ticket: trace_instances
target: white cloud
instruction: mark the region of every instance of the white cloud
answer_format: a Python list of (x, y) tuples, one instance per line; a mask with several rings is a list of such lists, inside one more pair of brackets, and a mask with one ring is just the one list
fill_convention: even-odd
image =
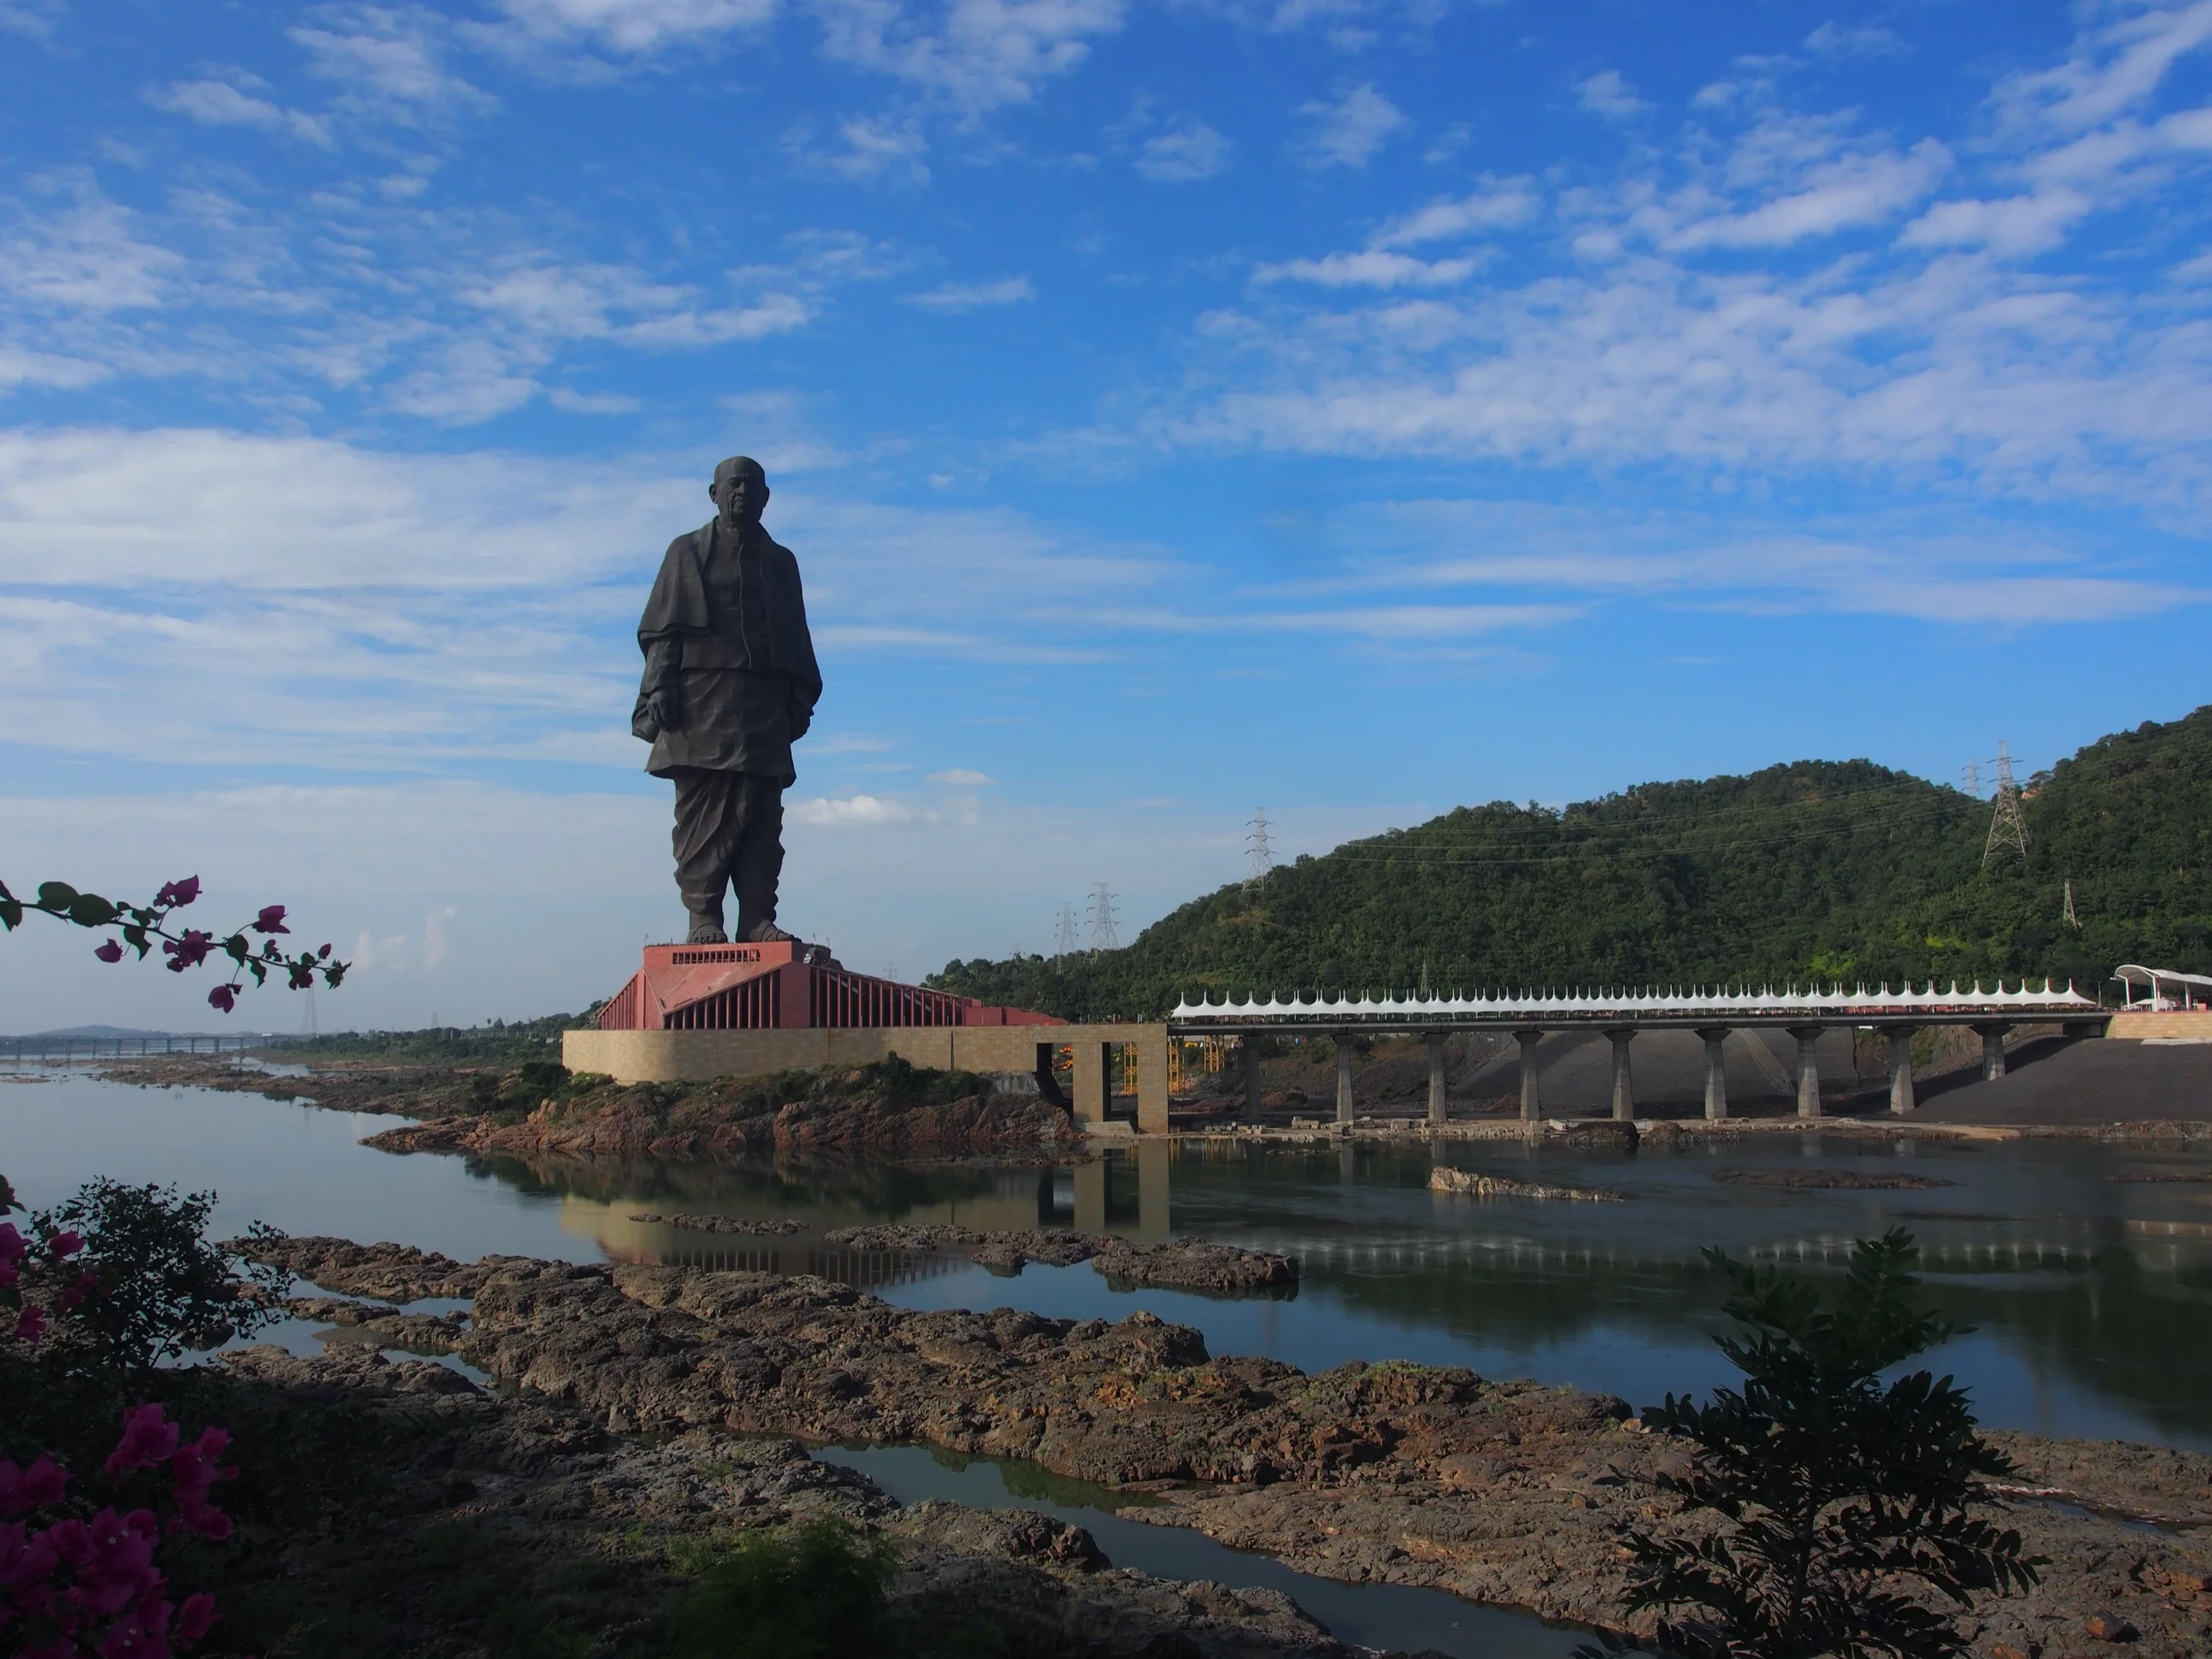
[(791, 803), (786, 816), (801, 823), (814, 826), (882, 826), (908, 824), (925, 820), (926, 815), (916, 808), (894, 799), (861, 793), (842, 798), (814, 797)]
[(0, 291), (37, 307), (99, 313), (160, 307), (186, 263), (173, 251), (140, 239), (128, 212), (87, 191), (73, 204), (47, 216), (18, 219), (0, 240)]
[(1300, 106), (1300, 113), (1312, 118), (1316, 125), (1304, 148), (1310, 166), (1364, 167), (1393, 137), (1409, 124), (1407, 116), (1369, 82), (1350, 88), (1334, 101), (1313, 100)]
[(951, 769), (928, 775), (928, 781), (949, 787), (974, 787), (987, 786), (994, 781), (989, 776), (980, 771), (966, 769)]
[(833, 58), (898, 76), (970, 114), (1030, 100), (1041, 83), (1071, 72), (1088, 55), (1090, 40), (1119, 32), (1125, 17), (1121, 0), (814, 0), (813, 9), (823, 27), (824, 50)]
[(1467, 258), (1426, 262), (1406, 254), (1370, 249), (1264, 266), (1255, 272), (1255, 281), (1264, 283), (1284, 281), (1300, 282), (1328, 288), (1370, 287), (1376, 289), (1450, 287), (1462, 282), (1476, 270), (1477, 261)]
[(1133, 166), (1139, 175), (1153, 182), (1193, 182), (1213, 177), (1227, 170), (1233, 158), (1234, 146), (1226, 137), (1203, 123), (1151, 136), (1140, 145)]
[(856, 182), (898, 181), (909, 184), (927, 183), (930, 173), (925, 161), (930, 146), (918, 124), (882, 121), (863, 116), (839, 120), (833, 142), (826, 146), (817, 142), (811, 122), (797, 123), (783, 137), (781, 147), (805, 170), (825, 173)]
[(1829, 19), (1804, 37), (1805, 47), (1820, 56), (1833, 59), (1875, 58), (1899, 55), (1905, 51), (1905, 42), (1893, 32), (1880, 26), (1845, 27)]
[(307, 143), (327, 148), (333, 143), (326, 124), (316, 117), (283, 107), (226, 79), (203, 78), (149, 89), (147, 99), (154, 106), (209, 126), (244, 126), (283, 131)]
[(65, 0), (0, 0), (0, 30), (40, 40), (50, 39), (59, 19), (66, 13)]
[[(2142, 6), (2126, 9), (2101, 27), (2084, 31), (2075, 41), (2066, 62), (2050, 69), (2012, 76), (1997, 87), (1993, 100), (2010, 121), (2077, 132), (2108, 120), (2152, 95), (2177, 61), (2212, 40), (2212, 0), (2192, 0), (2187, 4)], [(2118, 8), (2099, 8), (2109, 16)]]
[(498, 0), (502, 10), (519, 25), (543, 35), (589, 37), (618, 52), (642, 54), (654, 52), (667, 46), (764, 24), (774, 17), (777, 0)]
[(1619, 70), (1610, 69), (1595, 73), (1576, 84), (1577, 100), (1582, 108), (1610, 119), (1627, 119), (1650, 111), (1655, 106), (1636, 96)]
[(2076, 190), (2057, 188), (1997, 200), (1953, 199), (1936, 204), (1900, 232), (1900, 244), (1913, 247), (1978, 246), (2004, 256), (2039, 252), (2063, 243), (2069, 228), (2093, 210), (2094, 202)]
[(1017, 276), (994, 282), (947, 283), (933, 289), (904, 296), (906, 303), (921, 308), (946, 313), (960, 313), (974, 310), (1028, 303), (1035, 299), (1034, 289), (1027, 276)]
[(1908, 153), (1877, 152), (1844, 155), (1808, 169), (1801, 187), (1741, 212), (1717, 214), (1685, 223), (1664, 238), (1665, 246), (1676, 248), (1777, 246), (1889, 220), (1925, 197), (1950, 163), (1948, 150), (1933, 140), (1923, 140)]
[(482, 113), (495, 106), (495, 100), (446, 67), (445, 20), (421, 7), (364, 4), (316, 7), (309, 11), (310, 21), (292, 27), (289, 37), (308, 54), (310, 72), (340, 86), (335, 101), (349, 108), (408, 124), (464, 112)]
[(1486, 180), (1483, 188), (1462, 198), (1440, 199), (1389, 223), (1373, 238), (1373, 246), (1385, 248), (1401, 247), (1517, 228), (1532, 221), (1542, 203), (1528, 179)]

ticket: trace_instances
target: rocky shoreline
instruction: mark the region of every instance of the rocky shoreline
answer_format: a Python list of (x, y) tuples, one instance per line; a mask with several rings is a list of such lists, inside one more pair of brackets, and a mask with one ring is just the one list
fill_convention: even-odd
[[(428, 1297), (472, 1297), (474, 1317), (454, 1349), (496, 1379), (568, 1406), (610, 1435), (776, 1434), (817, 1443), (915, 1442), (1034, 1462), (1054, 1473), (1153, 1492), (1163, 1501), (1144, 1518), (1182, 1524), (1324, 1577), (1428, 1586), (1571, 1622), (1620, 1628), (1627, 1527), (1680, 1524), (1654, 1477), (1686, 1466), (1678, 1444), (1644, 1432), (1627, 1403), (1608, 1396), (1484, 1379), (1458, 1369), (1357, 1363), (1314, 1376), (1267, 1358), (1211, 1357), (1200, 1334), (1139, 1311), (1114, 1325), (1001, 1310), (909, 1312), (823, 1279), (631, 1265), (584, 1267), (503, 1257), (471, 1263), (396, 1247), (297, 1238), (262, 1254), (325, 1290), (400, 1303)], [(2198, 1528), (2212, 1526), (2212, 1459), (2179, 1450), (1996, 1436), (2022, 1468), (2004, 1519), (2053, 1565), (2033, 1594), (1980, 1607), (1969, 1627), (1983, 1659), (2063, 1659), (2100, 1650), (2089, 1626), (2136, 1632), (2136, 1652), (2171, 1659), (2203, 1652), (2212, 1632), (2212, 1553)]]

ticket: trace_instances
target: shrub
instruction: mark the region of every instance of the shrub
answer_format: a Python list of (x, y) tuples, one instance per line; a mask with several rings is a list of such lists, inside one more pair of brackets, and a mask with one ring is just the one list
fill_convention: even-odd
[(1686, 1616), (1660, 1620), (1652, 1644), (1616, 1638), (1577, 1656), (1640, 1650), (1694, 1659), (1813, 1659), (1814, 1656), (1945, 1659), (1967, 1647), (1948, 1614), (1926, 1604), (1925, 1592), (1963, 1612), (1978, 1592), (2002, 1594), (2035, 1584), (2042, 1559), (2023, 1557), (2019, 1537), (1969, 1513), (1987, 1494), (1981, 1479), (2011, 1473), (2010, 1461), (1978, 1436), (1966, 1391), (1922, 1370), (1883, 1385), (1879, 1374), (1961, 1332), (1913, 1302), (1910, 1267), (1917, 1253), (1910, 1232), (1895, 1228), (1879, 1240), (1857, 1242), (1846, 1282), (1832, 1306), (1802, 1279), (1738, 1265), (1715, 1249), (1706, 1254), (1735, 1281), (1724, 1310), (1749, 1333), (1716, 1340), (1746, 1378), (1741, 1390), (1717, 1389), (1706, 1406), (1672, 1396), (1644, 1414), (1650, 1428), (1692, 1441), (1698, 1449), (1692, 1474), (1661, 1482), (1686, 1499), (1686, 1513), (1717, 1515), (1723, 1524), (1702, 1538), (1632, 1532), (1632, 1609), (1689, 1609)]
[(898, 1566), (896, 1547), (881, 1535), (866, 1536), (834, 1517), (820, 1516), (780, 1528), (755, 1532), (686, 1551), (678, 1563), (693, 1571), (698, 1584), (670, 1611), (671, 1652), (683, 1659), (819, 1659), (878, 1650), (877, 1634), (886, 1589)]

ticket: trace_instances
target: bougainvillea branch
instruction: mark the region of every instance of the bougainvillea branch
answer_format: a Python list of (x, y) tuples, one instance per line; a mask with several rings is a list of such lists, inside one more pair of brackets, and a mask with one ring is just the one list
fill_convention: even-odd
[[(93, 953), (104, 963), (119, 963), (128, 948), (143, 961), (158, 943), (167, 969), (179, 973), (203, 965), (211, 957), (227, 958), (231, 965), (230, 979), (209, 992), (208, 1003), (222, 1012), (231, 1012), (249, 975), (255, 985), (265, 985), (271, 972), (282, 972), (290, 989), (311, 989), (319, 975), (327, 988), (340, 985), (349, 964), (335, 959), (328, 942), (312, 953), (287, 954), (273, 936), (289, 933), (284, 905), (264, 906), (252, 921), (222, 938), (207, 930), (171, 927), (173, 913), (196, 902), (202, 884), (197, 876), (165, 884), (148, 905), (112, 901), (59, 882), (41, 883), (35, 900), (19, 899), (0, 882), (0, 930), (13, 931), (28, 914), (43, 914), (89, 930), (113, 932)], [(263, 936), (258, 945), (248, 933)]]

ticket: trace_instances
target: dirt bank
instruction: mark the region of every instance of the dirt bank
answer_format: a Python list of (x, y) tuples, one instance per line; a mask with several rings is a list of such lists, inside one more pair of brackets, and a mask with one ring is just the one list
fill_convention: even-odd
[[(1680, 1446), (1643, 1432), (1624, 1401), (1480, 1377), (1463, 1370), (1358, 1363), (1315, 1376), (1266, 1358), (1209, 1357), (1200, 1334), (1139, 1312), (1120, 1322), (1054, 1321), (1012, 1310), (908, 1312), (822, 1279), (501, 1260), (475, 1263), (325, 1240), (294, 1240), (275, 1258), (325, 1288), (390, 1297), (473, 1294), (476, 1316), (460, 1352), (494, 1375), (573, 1405), (613, 1431), (689, 1431), (714, 1427), (829, 1441), (921, 1441), (965, 1452), (1030, 1459), (1058, 1474), (1159, 1492), (1168, 1506), (1153, 1513), (1319, 1574), (1424, 1585), (1584, 1623), (1622, 1623), (1623, 1531), (1673, 1514), (1653, 1476), (1685, 1467)], [(2172, 1659), (2202, 1652), (2212, 1631), (2212, 1554), (2201, 1537), (2143, 1526), (2212, 1526), (2212, 1458), (2154, 1449), (2100, 1446), (2004, 1436), (2024, 1470), (2006, 1519), (2053, 1563), (2040, 1589), (1982, 1612), (1975, 1650), (2059, 1656), (2081, 1651), (2091, 1618), (2124, 1618), (2142, 1635), (2136, 1652)]]
[(1147, 1246), (1110, 1235), (1085, 1235), (1064, 1230), (978, 1232), (955, 1224), (886, 1224), (839, 1228), (824, 1234), (824, 1243), (863, 1249), (963, 1255), (995, 1273), (1014, 1274), (1029, 1262), (1062, 1267), (1087, 1261), (1115, 1287), (1146, 1285), (1213, 1295), (1237, 1295), (1295, 1288), (1299, 1279), (1298, 1262), (1289, 1256), (1210, 1243), (1200, 1238), (1182, 1238)]

